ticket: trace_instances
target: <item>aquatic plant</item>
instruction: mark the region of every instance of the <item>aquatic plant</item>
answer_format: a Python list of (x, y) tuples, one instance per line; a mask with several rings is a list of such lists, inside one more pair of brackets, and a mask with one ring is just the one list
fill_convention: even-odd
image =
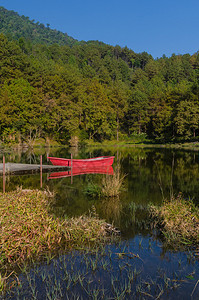
[(109, 175), (107, 174), (103, 177), (102, 182), (102, 195), (106, 197), (115, 197), (119, 196), (124, 181), (125, 175), (122, 174), (120, 164), (118, 164), (115, 169), (113, 175)]
[(0, 268), (6, 272), (6, 270), (12, 270), (17, 266), (24, 265), (25, 260), (30, 262), (35, 259), (52, 259), (54, 253), (62, 249), (69, 248), (72, 246), (76, 247), (80, 245), (96, 242), (103, 242), (106, 238), (108, 231), (110, 232), (110, 225), (107, 226), (106, 222), (98, 219), (96, 215), (82, 216), (77, 218), (61, 219), (55, 217), (49, 213), (50, 202), (49, 193), (36, 190), (26, 190), (18, 189), (18, 190), (0, 195), (0, 212), (1, 218), (0, 245), (1, 249)]
[[(153, 279), (145, 273), (146, 271), (145, 266), (149, 261), (145, 262), (138, 257), (129, 252), (129, 244), (121, 248), (126, 252), (119, 254), (119, 248), (113, 249), (111, 245), (104, 245), (103, 253), (101, 247), (94, 248), (88, 248), (84, 251), (71, 251), (64, 255), (60, 255), (55, 258), (48, 264), (45, 262), (39, 265), (37, 263), (23, 274), (19, 275), (20, 285), (16, 284), (9, 288), (5, 294), (5, 299), (11, 299), (14, 294), (19, 299), (40, 299), (40, 295), (46, 299), (140, 299), (155, 299), (168, 298), (172, 299), (172, 295), (176, 295), (173, 289), (184, 283), (187, 285), (188, 280), (193, 283), (190, 292), (197, 294), (196, 288), (198, 283), (193, 282), (193, 278), (196, 274), (192, 272), (188, 274), (185, 278), (182, 275), (182, 269), (178, 270), (174, 273), (168, 273), (164, 267), (157, 268), (153, 275)], [(104, 263), (110, 263), (109, 268), (104, 268)], [(104, 262), (101, 264), (102, 254)], [(111, 264), (108, 257), (111, 256)]]
[(118, 164), (115, 169), (113, 174), (112, 175), (108, 174), (106, 174), (103, 176), (101, 184), (95, 184), (91, 182), (90, 182), (84, 190), (84, 193), (92, 197), (103, 197), (107, 198), (113, 197), (111, 198), (118, 197), (121, 191), (124, 181), (125, 175), (122, 175), (121, 170), (120, 164)]
[(84, 188), (84, 192), (87, 196), (94, 197), (100, 197), (102, 190), (101, 192), (101, 187), (97, 184), (91, 183), (93, 182), (89, 182), (89, 183), (85, 189)]
[(152, 206), (151, 207), (152, 216), (157, 219), (157, 223), (160, 227), (162, 232), (164, 235), (167, 242), (171, 244), (172, 243), (177, 242), (184, 245), (197, 244), (199, 243), (199, 208), (195, 206), (191, 199), (185, 200), (181, 194), (176, 197), (174, 197), (169, 200), (165, 200), (162, 206), (158, 207)]

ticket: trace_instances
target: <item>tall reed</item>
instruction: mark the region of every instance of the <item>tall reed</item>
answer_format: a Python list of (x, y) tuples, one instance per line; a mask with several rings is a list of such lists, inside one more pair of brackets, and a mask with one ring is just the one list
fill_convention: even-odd
[(125, 175), (122, 175), (121, 171), (121, 167), (120, 164), (118, 164), (115, 169), (115, 171), (113, 175), (109, 175), (107, 174), (103, 177), (102, 182), (102, 195), (104, 195), (106, 197), (115, 197), (119, 196), (124, 181)]

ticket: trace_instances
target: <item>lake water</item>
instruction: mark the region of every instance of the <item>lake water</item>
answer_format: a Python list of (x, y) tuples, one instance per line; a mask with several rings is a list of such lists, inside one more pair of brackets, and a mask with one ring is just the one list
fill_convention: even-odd
[[(88, 213), (94, 209), (98, 215), (121, 230), (121, 239), (116, 243), (111, 243), (102, 249), (84, 252), (74, 251), (55, 258), (51, 261), (31, 268), (27, 274), (19, 274), (24, 286), (20, 290), (16, 289), (14, 297), (9, 294), (6, 296), (15, 299), (19, 294), (19, 299), (29, 299), (33, 293), (31, 286), (34, 281), (36, 299), (86, 299), (188, 299), (199, 299), (199, 293), (199, 269), (198, 260), (193, 251), (182, 252), (166, 248), (160, 237), (156, 236), (150, 225), (150, 221), (146, 208), (149, 203), (161, 205), (163, 197), (168, 199), (172, 195), (183, 194), (185, 198), (192, 198), (197, 205), (199, 201), (199, 156), (197, 152), (163, 149), (165, 148), (109, 147), (104, 148), (94, 148), (78, 150), (62, 148), (40, 149), (23, 153), (19, 151), (5, 154), (8, 162), (39, 163), (40, 155), (43, 154), (43, 163), (47, 163), (47, 156), (70, 157), (71, 150), (74, 158), (86, 158), (105, 155), (115, 155), (113, 170), (119, 164), (122, 172), (125, 176), (123, 187), (119, 199), (93, 198), (84, 193), (90, 184), (100, 184), (104, 174), (88, 174), (50, 179), (50, 172), (42, 175), (42, 187), (46, 188), (55, 193), (54, 213), (59, 217), (68, 216), (77, 216)], [(28, 175), (6, 176), (6, 191), (12, 190), (18, 186), (25, 188), (40, 188), (40, 174)], [(3, 180), (0, 176), (0, 189), (3, 189)], [(52, 289), (53, 286), (60, 287)]]

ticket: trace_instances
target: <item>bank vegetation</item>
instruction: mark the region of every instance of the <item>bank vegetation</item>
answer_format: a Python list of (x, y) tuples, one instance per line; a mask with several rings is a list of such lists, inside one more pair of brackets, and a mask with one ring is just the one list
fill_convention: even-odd
[(76, 247), (81, 248), (94, 242), (102, 244), (112, 232), (112, 226), (103, 220), (99, 220), (95, 214), (87, 216), (83, 216), (75, 218), (66, 218), (62, 219), (58, 218), (51, 213), (51, 203), (53, 200), (52, 196), (49, 192), (34, 190), (26, 190), (18, 189), (18, 190), (0, 195), (0, 246), (1, 250), (0, 261), (0, 273), (5, 274), (19, 267), (28, 261), (44, 259), (50, 255), (50, 257), (58, 251)]
[(173, 198), (169, 200), (165, 200), (161, 206), (157, 207), (151, 205), (151, 212), (156, 224), (164, 236), (166, 243), (174, 246), (175, 247), (185, 245), (199, 245), (199, 208), (195, 205), (191, 199), (184, 199), (180, 193), (178, 196)]

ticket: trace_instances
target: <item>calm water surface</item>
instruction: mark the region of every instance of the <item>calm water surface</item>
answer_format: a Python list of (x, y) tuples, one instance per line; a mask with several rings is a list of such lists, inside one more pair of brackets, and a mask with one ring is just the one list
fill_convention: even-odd
[[(47, 163), (46, 155), (61, 157), (69, 157), (72, 150), (74, 158), (85, 158), (104, 155), (115, 155), (113, 169), (119, 164), (125, 177), (122, 191), (119, 199), (108, 200), (103, 198), (97, 199), (87, 196), (85, 191), (89, 184), (100, 184), (104, 174), (87, 174), (69, 177), (62, 177), (55, 179), (49, 179), (50, 173), (42, 174), (42, 186), (55, 193), (54, 213), (60, 217), (87, 214), (94, 209), (100, 217), (113, 224), (121, 230), (121, 241), (106, 246), (103, 254), (99, 251), (85, 253), (75, 252), (56, 258), (47, 264), (39, 265), (31, 269), (29, 275), (20, 274), (24, 284), (20, 292), (16, 289), (14, 299), (19, 292), (19, 296), (27, 300), (30, 295), (30, 281), (35, 283), (37, 294), (37, 299), (75, 299), (122, 299), (132, 299), (132, 297), (140, 299), (199, 299), (199, 287), (197, 283), (199, 272), (198, 260), (193, 251), (183, 252), (175, 252), (165, 247), (161, 239), (155, 235), (150, 226), (150, 221), (145, 208), (150, 203), (161, 205), (163, 197), (169, 198), (172, 194), (176, 195), (180, 192), (187, 198), (192, 198), (197, 205), (199, 201), (199, 154), (194, 152), (144, 148), (120, 147), (121, 148), (86, 149), (77, 151), (73, 149), (56, 148), (48, 150), (40, 149), (30, 152), (6, 153), (6, 162), (39, 163), (40, 154), (42, 154), (44, 163)], [(40, 174), (6, 176), (6, 191), (12, 190), (18, 186), (25, 188), (40, 188)], [(51, 290), (58, 280), (61, 291)], [(66, 269), (68, 274), (74, 274), (71, 278), (65, 279)], [(3, 181), (0, 177), (0, 188), (3, 189)], [(45, 286), (48, 281), (50, 293)], [(65, 273), (63, 273), (63, 263), (65, 267)], [(28, 276), (33, 278), (28, 282)]]

